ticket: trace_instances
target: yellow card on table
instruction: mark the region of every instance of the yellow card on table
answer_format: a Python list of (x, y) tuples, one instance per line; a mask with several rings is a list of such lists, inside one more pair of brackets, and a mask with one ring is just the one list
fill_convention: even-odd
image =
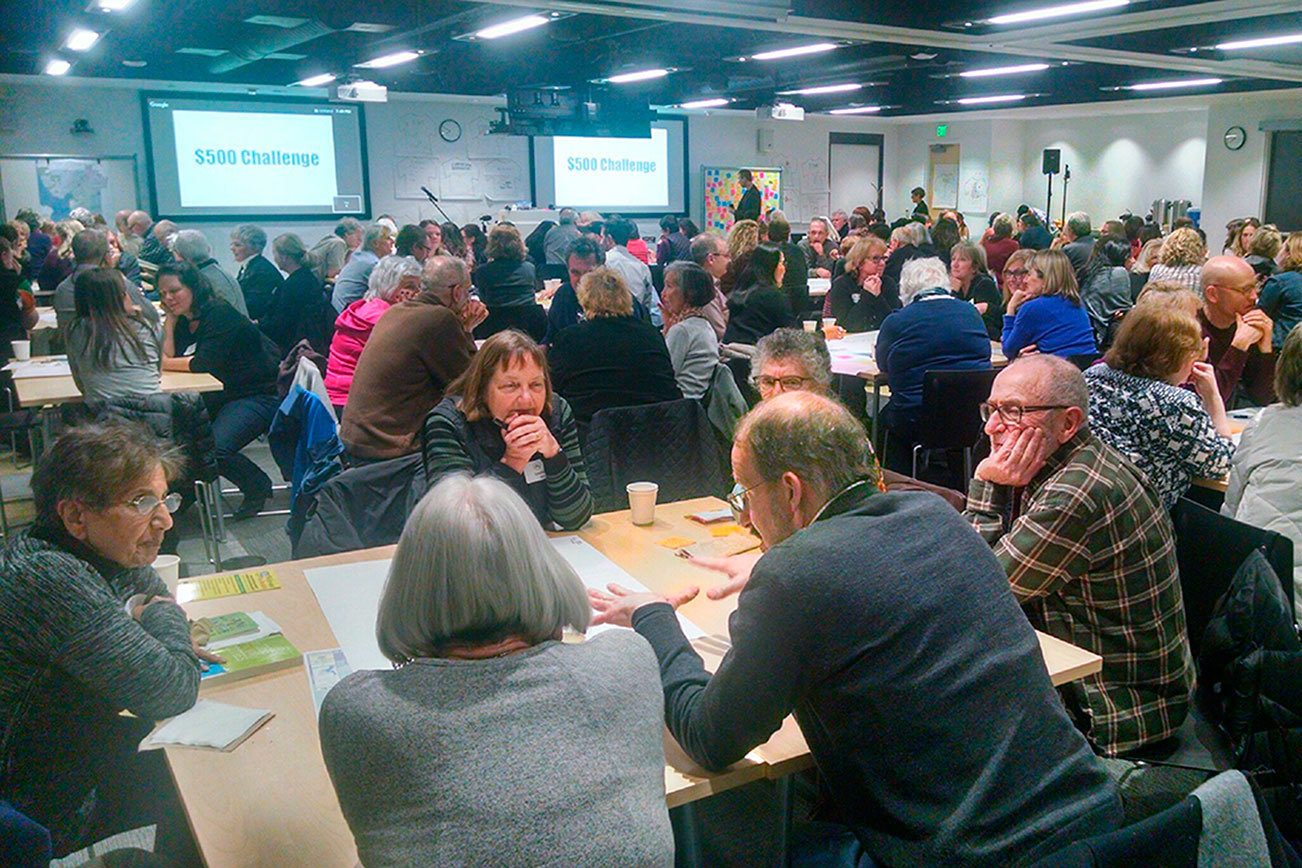
[(711, 527), (710, 530), (711, 535), (716, 538), (724, 537), (733, 534), (746, 534), (750, 533), (746, 529), (735, 523), (728, 523), (719, 526)]
[(689, 538), (674, 536), (670, 536), (659, 541), (658, 544), (664, 547), (672, 549), (677, 549), (692, 545), (696, 541)]
[(272, 571), (264, 569), (225, 574), (202, 579), (183, 580), (178, 583), (176, 595), (178, 603), (209, 600), (236, 595), (281, 588), (280, 584)]

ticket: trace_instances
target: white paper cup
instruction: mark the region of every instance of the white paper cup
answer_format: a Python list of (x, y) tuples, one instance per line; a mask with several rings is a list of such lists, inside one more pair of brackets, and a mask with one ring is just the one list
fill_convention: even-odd
[(174, 597), (176, 593), (179, 576), (180, 557), (176, 555), (160, 554), (153, 563), (154, 568), (166, 585), (170, 594)]
[(836, 325), (837, 321), (835, 317), (828, 317), (822, 319), (822, 326), (824, 330), (828, 329)]
[(19, 341), (12, 341), (11, 344), (15, 359), (21, 361), (30, 359), (31, 353), (31, 344), (30, 340), (21, 340)]
[(655, 508), (658, 491), (658, 484), (651, 482), (633, 482), (626, 486), (630, 504), (631, 520), (634, 525), (649, 525), (654, 522)]
[(813, 320), (803, 321), (803, 327), (806, 332), (813, 333), (818, 330), (818, 322)]

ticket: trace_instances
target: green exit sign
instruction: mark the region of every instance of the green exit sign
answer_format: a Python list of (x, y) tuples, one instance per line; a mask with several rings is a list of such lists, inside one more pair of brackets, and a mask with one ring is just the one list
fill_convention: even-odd
[(936, 127), (936, 137), (941, 138), (946, 137), (948, 132), (948, 126), (943, 124), (938, 124)]

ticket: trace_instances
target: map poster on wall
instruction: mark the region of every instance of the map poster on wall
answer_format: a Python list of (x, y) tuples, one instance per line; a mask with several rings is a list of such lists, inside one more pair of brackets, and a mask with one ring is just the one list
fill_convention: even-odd
[[(741, 167), (703, 167), (704, 214), (705, 228), (728, 232), (734, 221), (731, 210), (742, 196), (742, 189), (737, 179), (737, 174)], [(751, 168), (754, 183), (761, 193), (761, 215), (782, 208), (781, 187), (782, 170), (770, 168)]]
[(64, 159), (55, 159), (36, 166), (39, 204), (48, 211), (52, 220), (67, 219), (73, 208), (84, 207), (95, 213), (103, 212), (102, 193), (108, 185), (108, 176), (97, 162), (88, 160)]

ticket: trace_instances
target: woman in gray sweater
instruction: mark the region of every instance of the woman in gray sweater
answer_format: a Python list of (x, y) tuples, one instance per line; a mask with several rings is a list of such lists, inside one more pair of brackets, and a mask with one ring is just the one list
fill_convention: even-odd
[(85, 425), (62, 435), (35, 470), (31, 483), (36, 511), (35, 525), (16, 534), (0, 552), (0, 798), (50, 830), (57, 857), (119, 832), (157, 823), (155, 850), (184, 865), (198, 858), (160, 750), (137, 754), (137, 745), (157, 720), (184, 712), (195, 703), (201, 674), (186, 618), (151, 565), (181, 497), (168, 492), (167, 478), (179, 468), (179, 458), (139, 425)]
[(666, 268), (661, 303), (666, 320), (673, 323), (667, 330), (665, 338), (677, 383), (684, 397), (699, 399), (706, 394), (720, 360), (719, 344), (713, 327), (705, 317), (704, 309), (713, 300), (714, 288), (713, 280), (701, 266), (690, 262), (675, 262)]
[(546, 537), (524, 501), (502, 481), (457, 475), (444, 478), (417, 504), (400, 538), (380, 605), (376, 630), (380, 648), (397, 669), (354, 672), (331, 690), (321, 707), (319, 727), (324, 758), (363, 865), (577, 864), (672, 865), (673, 844), (664, 797), (663, 710), (657, 664), (645, 640), (626, 632), (610, 632), (577, 644), (560, 642), (563, 627), (585, 631), (592, 615), (582, 582)]
[(157, 319), (147, 319), (132, 303), (123, 274), (115, 269), (97, 268), (81, 272), (74, 282), (76, 314), (67, 334), (68, 360), (74, 380), (87, 402), (104, 401), (122, 397), (155, 394), (160, 391), (160, 371), (162, 351), (162, 331)]

